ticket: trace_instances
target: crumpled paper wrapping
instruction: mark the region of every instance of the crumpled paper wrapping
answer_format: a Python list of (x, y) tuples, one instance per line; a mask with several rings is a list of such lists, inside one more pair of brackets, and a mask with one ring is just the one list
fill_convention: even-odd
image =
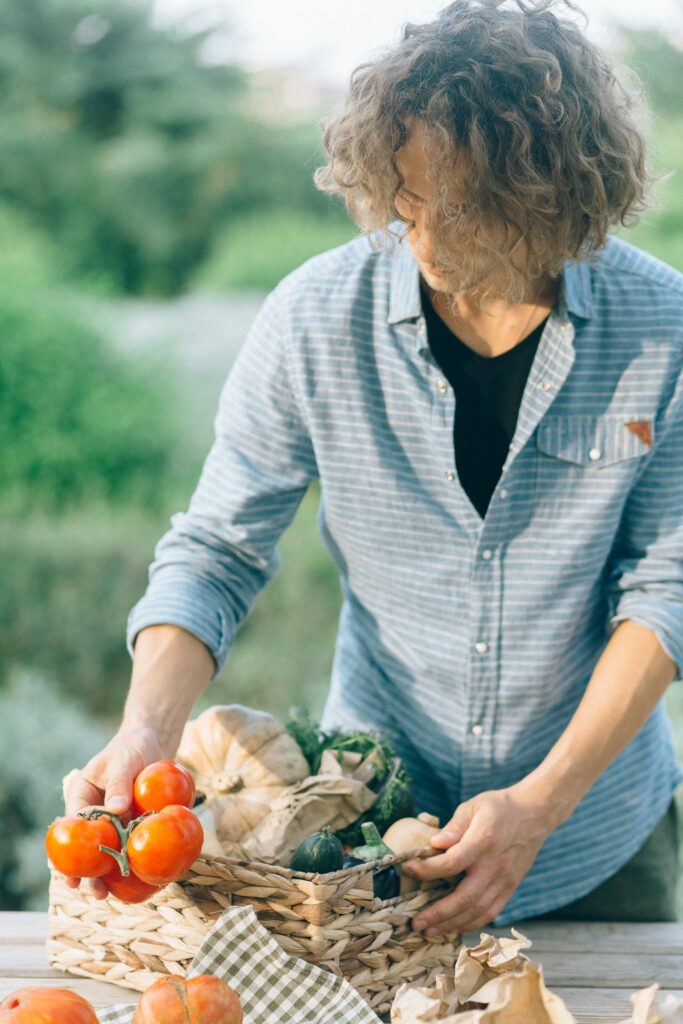
[(659, 985), (655, 983), (649, 987), (641, 990), (631, 995), (630, 1000), (633, 1006), (632, 1016), (620, 1024), (683, 1024), (683, 999), (672, 994), (664, 994), (659, 991)]
[[(478, 946), (460, 948), (454, 971), (440, 974), (431, 988), (419, 988), (404, 984), (398, 991), (391, 1007), (391, 1024), (523, 1024), (576, 1024), (576, 1020), (559, 996), (545, 987), (541, 965), (530, 961), (523, 951), (531, 946), (530, 940), (512, 926), (511, 931), (513, 938), (497, 937), (482, 932)], [(683, 1024), (683, 998), (659, 992), (659, 984), (654, 984), (631, 995), (632, 1015), (619, 1024)]]
[(512, 927), (513, 938), (495, 937), (483, 932), (478, 946), (460, 948), (453, 974), (445, 973), (438, 976), (432, 989), (421, 989), (403, 985), (394, 998), (391, 1013), (391, 1024), (521, 1024), (575, 1024), (575, 1020), (561, 999), (545, 987), (541, 965), (530, 962), (522, 951), (530, 946), (530, 940)]
[(373, 804), (378, 795), (365, 784), (375, 775), (372, 755), (362, 761), (359, 754), (344, 752), (340, 757), (334, 751), (324, 751), (319, 773), (293, 785), (274, 802), (272, 809), (251, 832), (242, 837), (240, 844), (242, 855), (252, 860), (287, 865), (294, 851), (305, 837), (327, 825), (334, 832), (353, 822)]

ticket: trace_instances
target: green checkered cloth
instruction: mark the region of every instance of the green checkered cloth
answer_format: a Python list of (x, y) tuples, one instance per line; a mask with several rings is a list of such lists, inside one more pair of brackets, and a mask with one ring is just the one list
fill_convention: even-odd
[[(244, 1024), (368, 1024), (380, 1024), (380, 1020), (350, 984), (344, 979), (286, 953), (271, 935), (259, 922), (251, 905), (229, 908), (218, 920), (207, 936), (187, 971), (188, 978), (209, 972), (227, 981), (240, 997), (244, 1015)], [(131, 1024), (136, 1004), (115, 1004), (98, 1011), (99, 1024)]]

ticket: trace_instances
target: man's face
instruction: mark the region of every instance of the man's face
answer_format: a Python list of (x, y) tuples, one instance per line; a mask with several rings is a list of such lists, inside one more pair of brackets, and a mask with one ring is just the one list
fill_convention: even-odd
[(422, 275), (429, 285), (437, 291), (443, 284), (443, 276), (435, 262), (435, 257), (430, 232), (426, 223), (426, 214), (427, 202), (432, 196), (434, 186), (427, 178), (428, 159), (424, 149), (424, 124), (418, 119), (410, 116), (404, 119), (409, 132), (406, 142), (397, 152), (395, 158), (396, 166), (404, 181), (404, 185), (396, 195), (395, 206), (399, 215), (411, 225), (407, 236), (410, 247)]
[[(452, 295), (458, 296), (472, 290), (491, 276), (492, 267), (488, 264), (478, 266), (474, 274), (462, 275), (460, 280), (453, 280), (458, 270), (450, 271), (450, 285), (448, 289), (433, 246), (432, 237), (427, 222), (427, 203), (432, 198), (435, 186), (428, 179), (429, 158), (424, 148), (425, 134), (425, 124), (419, 119), (410, 115), (405, 118), (408, 135), (406, 142), (395, 154), (396, 166), (405, 183), (395, 197), (396, 210), (400, 217), (410, 224), (407, 236), (411, 250), (424, 280), (435, 291), (447, 291)], [(453, 184), (448, 196), (449, 204), (456, 206), (460, 205), (460, 196), (458, 190), (458, 177), (464, 173), (464, 161), (458, 157), (453, 168)]]

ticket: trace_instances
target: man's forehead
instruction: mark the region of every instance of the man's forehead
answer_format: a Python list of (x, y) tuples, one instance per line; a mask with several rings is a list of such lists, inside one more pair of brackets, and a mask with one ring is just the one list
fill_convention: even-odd
[[(418, 194), (424, 194), (420, 189), (430, 188), (433, 180), (429, 175), (432, 159), (429, 150), (430, 131), (426, 123), (414, 115), (408, 114), (402, 118), (408, 133), (404, 144), (395, 152), (395, 161), (398, 171), (405, 180), (406, 186), (410, 191), (412, 186)], [(464, 171), (465, 164), (464, 153), (456, 152), (453, 162), (453, 184), (457, 185)]]

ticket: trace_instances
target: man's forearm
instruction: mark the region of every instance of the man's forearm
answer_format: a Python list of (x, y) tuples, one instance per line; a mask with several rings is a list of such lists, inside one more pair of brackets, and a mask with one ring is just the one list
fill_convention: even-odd
[(607, 767), (638, 732), (674, 678), (676, 666), (665, 653), (653, 631), (626, 619), (617, 626), (596, 665), (584, 696), (569, 724), (541, 764), (517, 785), (546, 808), (553, 828), (568, 818), (581, 799)]
[(194, 703), (203, 692), (212, 676), (215, 668), (213, 657), (206, 646), (192, 634), (179, 627), (170, 624), (147, 627), (139, 632), (135, 645), (131, 683), (123, 714), (122, 728), (153, 727), (171, 756), (175, 753), (184, 727)]

